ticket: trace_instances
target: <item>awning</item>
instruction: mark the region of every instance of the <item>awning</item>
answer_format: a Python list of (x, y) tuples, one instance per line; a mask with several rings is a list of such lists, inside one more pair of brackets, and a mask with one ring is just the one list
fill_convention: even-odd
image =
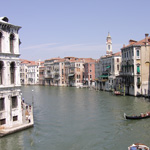
[(108, 75), (102, 75), (98, 77), (104, 77), (102, 78), (107, 77), (108, 77)]
[(69, 77), (74, 76), (74, 74), (70, 74), (68, 75)]
[(112, 66), (108, 66), (105, 68), (110, 68)]

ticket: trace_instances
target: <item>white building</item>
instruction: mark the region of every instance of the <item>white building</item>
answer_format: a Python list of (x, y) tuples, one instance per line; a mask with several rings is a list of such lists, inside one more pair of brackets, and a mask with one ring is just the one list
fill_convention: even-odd
[(28, 73), (27, 71), (28, 84), (31, 85), (39, 84), (39, 72), (40, 62), (36, 62), (32, 61), (29, 65), (28, 63)]
[(34, 61), (22, 60), (21, 58), (20, 72), (21, 84), (26, 85), (34, 85), (39, 84), (39, 67), (41, 67), (41, 63), (42, 63), (39, 59), (38, 61)]
[[(21, 94), (20, 73), (20, 63), (19, 58), (20, 54), (19, 49), (20, 41), (19, 37), (18, 32), (21, 27), (8, 23), (8, 19), (7, 17), (4, 17), (0, 18), (0, 130), (0, 136), (1, 136), (6, 133), (6, 134), (10, 131), (9, 129), (11, 128), (11, 132), (15, 131), (20, 129), (14, 129), (15, 126), (22, 128), (24, 122), (23, 118), (24, 114), (22, 109), (21, 100)], [(7, 131), (3, 130), (7, 129)]]
[(21, 27), (12, 25), (8, 23), (8, 18), (4, 17), (0, 18), (0, 126), (10, 127), (22, 123), (21, 98), (20, 92), (21, 93), (20, 87), (19, 60), (20, 53), (19, 52), (19, 37), (18, 32)]
[[(110, 35), (108, 32), (108, 35), (106, 39), (106, 55), (101, 57), (99, 62), (97, 63), (96, 64), (96, 79), (97, 77), (96, 84), (96, 89), (99, 89), (109, 91), (115, 88), (116, 78), (116, 76), (118, 76), (120, 71), (121, 61), (121, 52), (115, 53), (113, 53), (112, 48), (112, 40)], [(99, 75), (100, 73), (100, 77)]]

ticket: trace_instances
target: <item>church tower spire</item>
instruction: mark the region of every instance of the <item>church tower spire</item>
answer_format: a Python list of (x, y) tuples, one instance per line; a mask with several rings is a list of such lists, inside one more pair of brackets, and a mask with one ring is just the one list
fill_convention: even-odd
[(112, 54), (112, 39), (109, 32), (108, 31), (108, 35), (106, 39), (106, 54), (108, 55)]

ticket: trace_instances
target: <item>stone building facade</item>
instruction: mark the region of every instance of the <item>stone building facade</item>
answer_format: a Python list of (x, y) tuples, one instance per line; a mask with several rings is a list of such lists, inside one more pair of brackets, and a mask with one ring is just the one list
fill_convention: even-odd
[(0, 18), (0, 127), (12, 127), (16, 125), (22, 124), (22, 120), (21, 97), (21, 93), (20, 74), (20, 63), (19, 58), (20, 54), (19, 49), (20, 40), (19, 37), (18, 32), (21, 27), (13, 25), (8, 22), (9, 21), (7, 17), (4, 17)]

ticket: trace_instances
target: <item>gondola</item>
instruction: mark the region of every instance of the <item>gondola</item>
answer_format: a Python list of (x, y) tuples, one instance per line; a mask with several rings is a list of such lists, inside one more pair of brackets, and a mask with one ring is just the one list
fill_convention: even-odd
[(150, 118), (150, 115), (146, 115), (142, 114), (144, 115), (134, 116), (127, 116), (124, 112), (124, 118), (127, 119), (137, 120), (136, 119), (138, 120), (139, 119), (143, 119)]

